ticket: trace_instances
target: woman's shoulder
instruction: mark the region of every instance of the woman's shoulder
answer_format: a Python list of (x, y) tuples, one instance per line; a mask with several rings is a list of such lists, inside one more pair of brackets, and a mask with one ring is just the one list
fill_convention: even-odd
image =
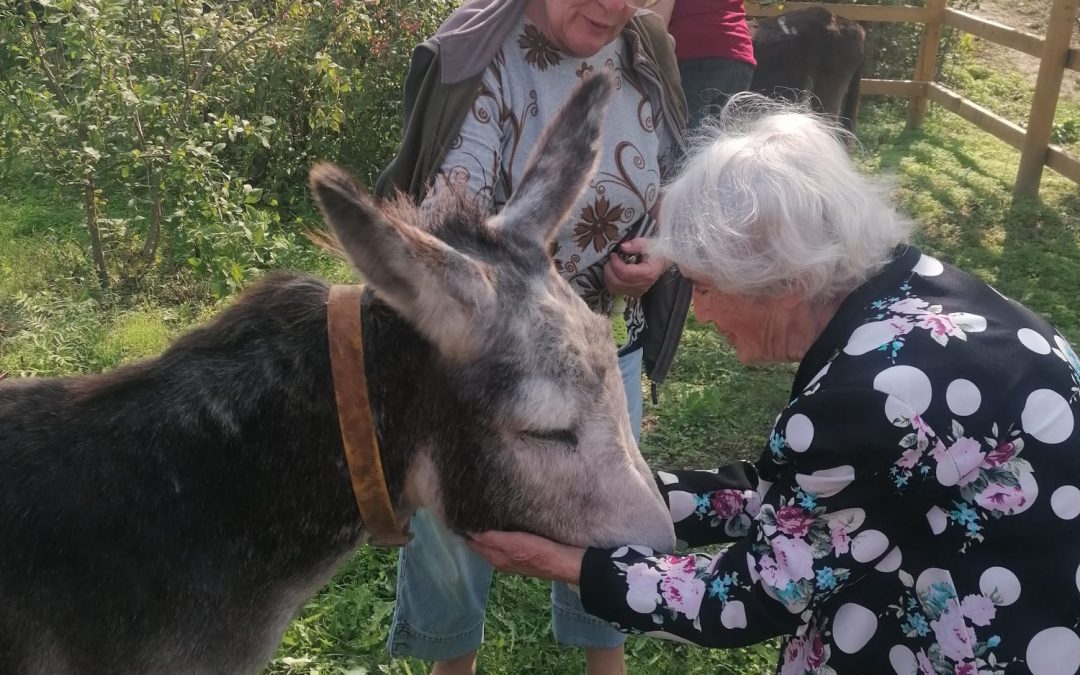
[[(830, 364), (834, 377), (843, 373), (847, 381), (857, 380), (876, 390), (896, 388), (896, 395), (919, 398), (918, 412), (939, 410), (945, 421), (978, 403), (979, 417), (1014, 413), (1025, 408), (1032, 391), (1054, 392), (1055, 397), (1070, 401), (1080, 398), (1080, 362), (1066, 339), (1043, 318), (978, 278), (924, 253), (911, 270), (848, 310), (847, 329), (835, 345), (837, 357)], [(975, 409), (961, 416), (973, 417)]]

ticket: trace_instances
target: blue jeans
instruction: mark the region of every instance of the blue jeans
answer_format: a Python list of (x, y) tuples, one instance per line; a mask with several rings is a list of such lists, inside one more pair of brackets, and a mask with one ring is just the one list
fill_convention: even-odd
[[(469, 550), (462, 539), (446, 530), (428, 510), (419, 510), (411, 521), (413, 539), (399, 554), (396, 604), (388, 647), (393, 656), (408, 656), (430, 661), (445, 661), (479, 649), (483, 639), (483, 623), (492, 569), (483, 559)], [(626, 638), (606, 622), (586, 613), (577, 594), (560, 582), (552, 585), (552, 628), (556, 640), (563, 645), (586, 647), (610, 648), (622, 645)], [(642, 352), (638, 350), (619, 358), (635, 439), (640, 433), (643, 406), (641, 389)]]
[(750, 86), (754, 68), (747, 62), (732, 59), (705, 58), (680, 60), (679, 67), (682, 84), (688, 106), (688, 129), (696, 129), (705, 117), (717, 115), (732, 95), (747, 90)]

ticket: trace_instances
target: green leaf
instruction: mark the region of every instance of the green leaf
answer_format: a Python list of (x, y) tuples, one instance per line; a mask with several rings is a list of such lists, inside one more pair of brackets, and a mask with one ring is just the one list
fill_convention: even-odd
[(244, 278), (243, 271), (239, 265), (234, 261), (231, 264), (229, 271), (230, 276), (234, 282), (238, 285), (242, 285), (243, 279)]

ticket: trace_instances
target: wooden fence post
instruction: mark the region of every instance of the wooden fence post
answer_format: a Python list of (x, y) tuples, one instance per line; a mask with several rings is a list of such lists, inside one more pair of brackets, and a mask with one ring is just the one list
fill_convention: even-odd
[(1033, 198), (1038, 195), (1063, 76), (1066, 65), (1073, 28), (1080, 0), (1055, 0), (1048, 19), (1046, 33), (1039, 71), (1014, 191), (1014, 199), (1027, 197)]
[[(934, 79), (936, 62), (940, 43), (944, 16), (947, 0), (928, 0), (927, 7), (932, 11), (932, 18), (927, 21), (924, 26), (913, 81), (931, 83)], [(920, 127), (924, 119), (928, 103), (926, 93), (910, 97), (907, 116), (907, 128), (912, 129)]]

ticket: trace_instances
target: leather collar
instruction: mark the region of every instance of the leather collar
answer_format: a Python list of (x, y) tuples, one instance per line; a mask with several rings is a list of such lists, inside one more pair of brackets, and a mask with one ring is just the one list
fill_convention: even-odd
[(371, 411), (364, 362), (361, 308), (362, 285), (333, 285), (329, 293), (327, 316), (330, 355), (338, 417), (351, 483), (368, 543), (375, 546), (398, 547), (405, 545), (411, 538), (408, 523), (399, 523), (388, 492)]

